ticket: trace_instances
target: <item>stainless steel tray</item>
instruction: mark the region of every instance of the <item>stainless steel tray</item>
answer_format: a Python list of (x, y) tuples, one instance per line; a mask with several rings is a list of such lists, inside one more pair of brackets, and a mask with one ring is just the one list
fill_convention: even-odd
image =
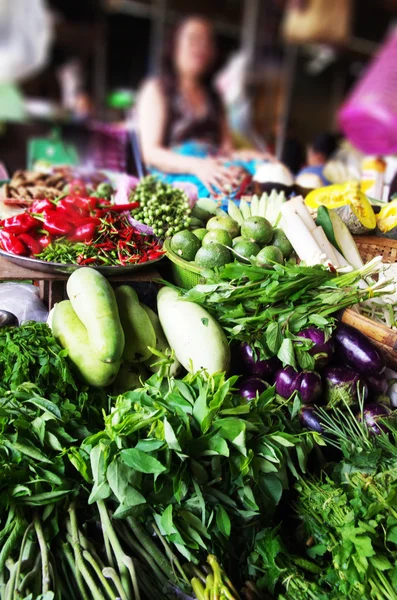
[[(54, 274), (62, 274), (69, 275), (81, 266), (77, 264), (66, 264), (49, 262), (33, 258), (14, 255), (0, 249), (0, 255), (12, 263), (24, 268), (45, 273)], [(158, 262), (163, 258), (164, 254), (158, 258), (144, 263), (135, 264), (123, 266), (94, 266), (93, 268), (108, 277), (115, 276), (119, 276), (124, 273), (127, 274), (149, 267)]]

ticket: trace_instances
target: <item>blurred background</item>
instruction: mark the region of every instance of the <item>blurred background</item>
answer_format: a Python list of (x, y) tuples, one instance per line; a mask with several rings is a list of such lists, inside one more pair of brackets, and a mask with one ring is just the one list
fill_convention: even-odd
[[(197, 13), (209, 19), (215, 28), (219, 49), (219, 84), (229, 124), (242, 148), (246, 144), (276, 153), (280, 159), (288, 141), (303, 148), (322, 132), (338, 132), (338, 110), (349, 92), (379, 48), (397, 16), (397, 0), (324, 0), (315, 2), (276, 0), (48, 0), (39, 2), (47, 20), (35, 23), (28, 14), (37, 0), (0, 0), (0, 49), (13, 28), (17, 30), (21, 23), (16, 13), (30, 25), (37, 48), (27, 51), (28, 56), (37, 53), (37, 60), (30, 65), (21, 57), (19, 67), (0, 74), (0, 159), (10, 172), (25, 165), (27, 141), (33, 137), (59, 135), (76, 146), (83, 160), (93, 160), (100, 168), (105, 146), (109, 143), (111, 128), (133, 121), (137, 90), (146, 76), (159, 73), (162, 47), (170, 29), (183, 17)], [(314, 4), (323, 24), (294, 22), (291, 11), (308, 7)], [(128, 149), (116, 157), (110, 168), (134, 172), (136, 165), (132, 154)]]

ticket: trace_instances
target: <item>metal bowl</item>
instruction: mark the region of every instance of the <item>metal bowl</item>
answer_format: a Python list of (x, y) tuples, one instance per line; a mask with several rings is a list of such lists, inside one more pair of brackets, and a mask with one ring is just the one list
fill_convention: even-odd
[[(0, 249), (0, 255), (12, 263), (24, 268), (44, 273), (69, 275), (81, 266), (77, 264), (66, 264), (50, 262), (29, 257), (20, 256), (11, 254)], [(126, 274), (149, 267), (154, 264), (160, 261), (165, 255), (163, 255), (158, 258), (144, 263), (134, 264), (123, 266), (94, 266), (95, 269), (105, 276), (110, 277), (117, 275)]]

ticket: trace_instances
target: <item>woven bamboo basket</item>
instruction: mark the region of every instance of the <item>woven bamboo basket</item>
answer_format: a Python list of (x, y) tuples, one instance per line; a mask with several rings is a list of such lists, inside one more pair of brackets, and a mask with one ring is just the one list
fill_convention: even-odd
[(376, 256), (382, 256), (383, 262), (390, 263), (397, 262), (397, 240), (394, 240), (386, 238), (373, 236), (360, 236), (354, 236), (354, 238), (360, 253), (364, 261), (367, 262)]
[[(387, 366), (397, 371), (397, 332), (382, 324), (375, 322), (351, 309), (346, 309), (342, 316), (342, 321), (354, 327), (359, 330), (371, 340), (378, 348), (384, 356)], [(393, 263), (397, 262), (397, 240), (373, 236), (355, 236), (355, 240), (362, 258), (366, 262), (377, 256), (381, 256), (384, 263)]]

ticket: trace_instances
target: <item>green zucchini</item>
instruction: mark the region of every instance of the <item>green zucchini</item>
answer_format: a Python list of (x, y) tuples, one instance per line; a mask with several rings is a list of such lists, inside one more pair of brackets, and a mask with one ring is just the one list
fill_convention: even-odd
[(73, 272), (67, 283), (67, 292), (75, 312), (87, 330), (89, 342), (98, 359), (106, 363), (118, 362), (123, 354), (124, 346), (124, 335), (119, 316), (116, 300), (112, 287), (103, 275), (91, 268), (83, 267)]
[(87, 384), (96, 387), (106, 387), (114, 381), (119, 371), (120, 365), (119, 361), (107, 364), (99, 360), (89, 341), (87, 330), (73, 309), (72, 304), (68, 299), (57, 304), (53, 310), (51, 326), (53, 334), (58, 340), (61, 346), (67, 350), (69, 358), (74, 364), (83, 381)]
[(125, 285), (117, 288), (115, 292), (118, 307), (122, 326), (124, 331), (125, 339), (125, 345), (123, 355), (124, 360), (133, 363), (137, 363), (144, 362), (153, 355), (149, 347), (154, 348), (156, 345), (156, 335), (152, 324), (148, 315), (140, 304), (136, 292), (130, 287)]

